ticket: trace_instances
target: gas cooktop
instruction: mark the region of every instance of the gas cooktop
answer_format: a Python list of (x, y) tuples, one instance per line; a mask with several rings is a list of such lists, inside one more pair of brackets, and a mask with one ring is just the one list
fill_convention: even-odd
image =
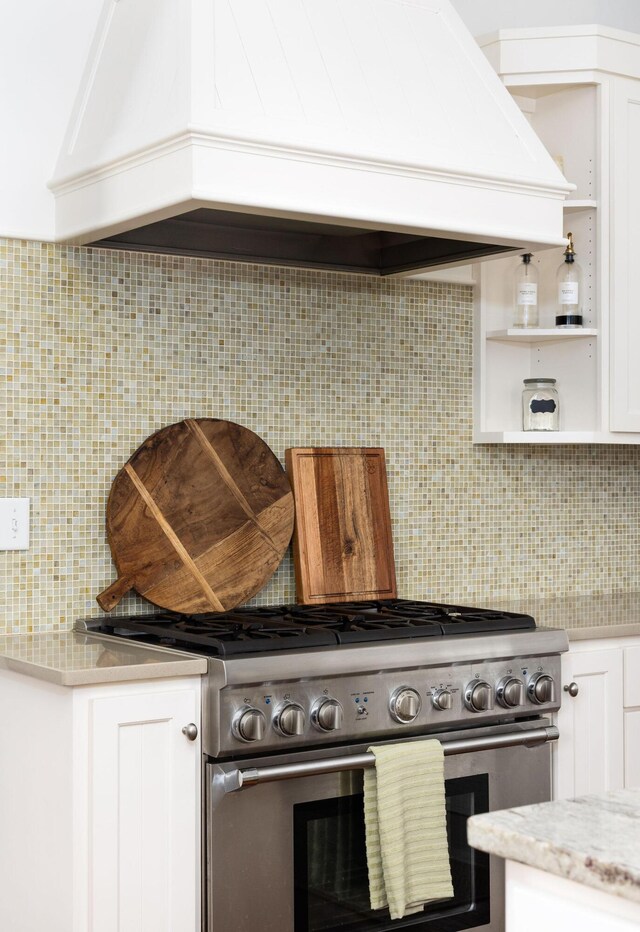
[(534, 619), (526, 614), (400, 599), (341, 603), (316, 606), (294, 605), (247, 607), (220, 613), (185, 615), (164, 611), (148, 615), (93, 619), (85, 623), (90, 632), (119, 636), (145, 643), (157, 644), (212, 656), (224, 656), (325, 647), (336, 647), (392, 640), (493, 634), (535, 628)]

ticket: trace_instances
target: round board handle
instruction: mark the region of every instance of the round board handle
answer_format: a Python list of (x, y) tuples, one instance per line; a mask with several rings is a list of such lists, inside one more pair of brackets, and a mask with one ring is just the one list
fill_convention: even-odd
[(124, 576), (117, 579), (97, 596), (96, 599), (100, 607), (106, 612), (111, 612), (121, 600), (132, 588), (132, 580), (128, 577)]

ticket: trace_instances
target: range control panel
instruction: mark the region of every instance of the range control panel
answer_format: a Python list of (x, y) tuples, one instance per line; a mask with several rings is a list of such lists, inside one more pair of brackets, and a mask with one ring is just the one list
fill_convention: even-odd
[(350, 677), (314, 678), (257, 686), (224, 688), (220, 695), (221, 752), (245, 753), (323, 743), (366, 740), (372, 737), (386, 738), (468, 724), (548, 713), (560, 707), (560, 658), (547, 656), (542, 658), (528, 657), (514, 660), (459, 664), (438, 668), (428, 667), (403, 671), (382, 671)]

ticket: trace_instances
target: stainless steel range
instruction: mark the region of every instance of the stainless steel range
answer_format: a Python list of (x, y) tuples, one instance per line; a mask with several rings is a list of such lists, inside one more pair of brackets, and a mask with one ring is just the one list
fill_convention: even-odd
[[(528, 615), (403, 600), (334, 605), (245, 608), (219, 615), (189, 617), (164, 614), (86, 622), (88, 630), (206, 654), (209, 658), (203, 709), (206, 898), (204, 928), (208, 932), (366, 932), (407, 929), (417, 932), (454, 932), (464, 929), (498, 932), (503, 927), (502, 866), (466, 844), (466, 819), (474, 813), (550, 799), (550, 745), (559, 735), (547, 716), (560, 707), (560, 654), (568, 645), (563, 631), (538, 629)], [(449, 848), (455, 897), (426, 906), (423, 913), (392, 921), (387, 910), (370, 911), (362, 807), (362, 771), (373, 764), (368, 745), (425, 738), (437, 737), (444, 746)]]

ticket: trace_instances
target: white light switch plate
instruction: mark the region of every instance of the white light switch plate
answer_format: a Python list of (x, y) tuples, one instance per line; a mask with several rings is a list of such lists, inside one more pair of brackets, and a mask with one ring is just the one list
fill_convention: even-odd
[(0, 498), (0, 551), (13, 550), (24, 550), (29, 549), (29, 529), (30, 499), (26, 498)]

